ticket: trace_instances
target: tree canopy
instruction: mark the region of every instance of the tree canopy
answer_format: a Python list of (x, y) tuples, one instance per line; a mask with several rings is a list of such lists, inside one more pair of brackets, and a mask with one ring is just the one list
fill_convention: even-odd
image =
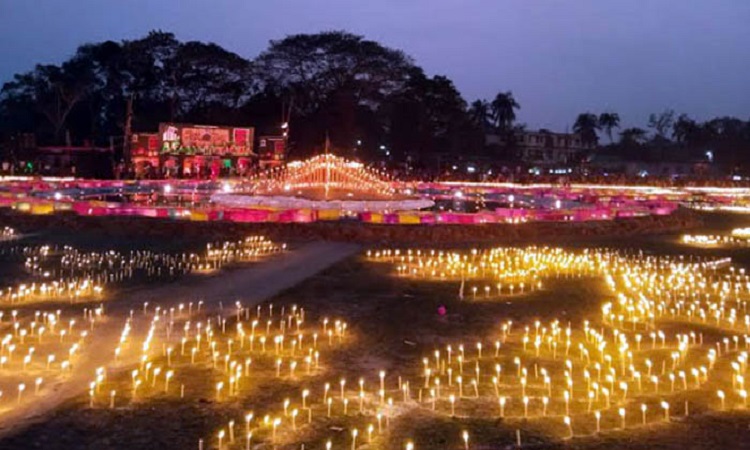
[(67, 135), (79, 143), (84, 141), (105, 143), (109, 136), (124, 136), (126, 102), (132, 98), (134, 131), (154, 131), (159, 122), (170, 121), (231, 125), (254, 125), (262, 133), (280, 134), (283, 109), (291, 109), (291, 140), (300, 155), (319, 147), (328, 133), (335, 147), (354, 149), (355, 145), (366, 154), (376, 152), (382, 146), (394, 146), (394, 154), (466, 151), (466, 145), (477, 145), (478, 139), (462, 140), (459, 136), (476, 131), (469, 118), (466, 103), (448, 78), (441, 76), (429, 77), (405, 54), (354, 34), (339, 31), (292, 35), (274, 42), (254, 60), (248, 60), (215, 44), (192, 41), (180, 43), (172, 33), (155, 31), (140, 39), (117, 42), (109, 41), (81, 45), (72, 58), (59, 66), (52, 65), (38, 66), (30, 72), (17, 75), (0, 90), (0, 132), (35, 132), (42, 143), (61, 144)]

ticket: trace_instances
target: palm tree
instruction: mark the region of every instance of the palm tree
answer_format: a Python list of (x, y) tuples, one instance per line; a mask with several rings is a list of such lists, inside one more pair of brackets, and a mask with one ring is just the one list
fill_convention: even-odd
[(472, 122), (483, 130), (485, 130), (492, 125), (492, 115), (489, 102), (478, 99), (471, 103), (468, 112), (470, 118)]
[(620, 119), (617, 113), (610, 112), (606, 112), (599, 115), (598, 121), (599, 125), (604, 129), (611, 143), (613, 143), (612, 130), (615, 128), (619, 128)]
[(585, 144), (596, 145), (598, 140), (597, 130), (600, 128), (597, 116), (592, 113), (589, 112), (585, 113), (579, 114), (573, 126), (573, 130), (581, 136), (581, 139)]
[(520, 105), (515, 99), (511, 91), (498, 93), (491, 104), (491, 110), (497, 127), (502, 131), (506, 131), (510, 129), (516, 118), (515, 111), (516, 109), (520, 109)]

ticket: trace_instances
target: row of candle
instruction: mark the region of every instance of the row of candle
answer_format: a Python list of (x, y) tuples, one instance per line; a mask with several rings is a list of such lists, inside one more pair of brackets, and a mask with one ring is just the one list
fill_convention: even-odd
[(129, 282), (140, 277), (153, 278), (174, 277), (197, 271), (217, 270), (227, 264), (251, 261), (286, 249), (285, 244), (279, 245), (262, 236), (251, 236), (241, 240), (207, 245), (206, 252), (200, 255), (193, 253), (180, 253), (176, 254), (150, 251), (132, 251), (127, 254), (114, 251), (98, 252), (85, 252), (70, 246), (16, 246), (2, 249), (8, 256), (19, 255), (25, 257), (24, 266), (30, 277), (30, 281), (0, 290), (0, 298), (8, 303), (15, 303), (33, 301), (95, 299), (101, 298), (106, 284)]
[(686, 234), (682, 236), (682, 242), (686, 244), (692, 245), (709, 247), (726, 246), (745, 246), (750, 245), (750, 228), (735, 228), (727, 235), (692, 234)]
[(727, 246), (746, 246), (750, 244), (747, 239), (732, 236), (718, 235), (692, 234), (684, 234), (681, 239), (682, 243), (691, 245), (708, 247)]

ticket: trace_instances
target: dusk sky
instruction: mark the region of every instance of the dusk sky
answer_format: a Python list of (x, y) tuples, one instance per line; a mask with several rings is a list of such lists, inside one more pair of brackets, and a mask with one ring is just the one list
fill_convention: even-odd
[(750, 1), (746, 0), (347, 0), (179, 0), (0, 0), (0, 81), (8, 81), (15, 72), (30, 70), (37, 63), (58, 63), (72, 55), (79, 43), (139, 38), (154, 28), (174, 32), (180, 40), (212, 41), (247, 58), (254, 58), (270, 41), (291, 34), (344, 29), (409, 53), (428, 73), (449, 75), (469, 103), (476, 98), (491, 98), (498, 91), (512, 90), (522, 107), (517, 116), (531, 128), (543, 127), (562, 131), (571, 126), (578, 112), (618, 111), (625, 125), (645, 126), (648, 114), (668, 108), (702, 119), (724, 114), (750, 119)]

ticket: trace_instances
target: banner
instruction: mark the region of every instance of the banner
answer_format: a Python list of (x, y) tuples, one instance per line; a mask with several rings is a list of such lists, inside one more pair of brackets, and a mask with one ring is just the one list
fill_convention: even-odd
[(249, 156), (253, 155), (254, 129), (250, 127), (242, 128), (197, 125), (170, 123), (160, 123), (159, 128), (159, 138), (161, 142), (160, 148), (162, 154), (177, 155), (238, 156)]

